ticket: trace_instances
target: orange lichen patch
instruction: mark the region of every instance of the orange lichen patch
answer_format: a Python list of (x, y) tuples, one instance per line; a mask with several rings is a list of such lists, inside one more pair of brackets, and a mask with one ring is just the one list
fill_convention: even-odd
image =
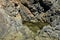
[(20, 1), (18, 0), (10, 0), (10, 2), (13, 2), (18, 3)]
[(0, 0), (0, 7), (1, 9), (4, 5), (5, 7), (5, 4), (3, 0)]
[(13, 3), (14, 3), (18, 4), (18, 8), (22, 8), (20, 9), (24, 11), (24, 14), (25, 12), (27, 16), (29, 16), (34, 17), (34, 16), (27, 7), (26, 7), (21, 3), (23, 2), (28, 4), (30, 3), (26, 0), (25, 1), (23, 0), (9, 0)]
[(25, 3), (29, 4), (31, 3), (27, 0), (23, 1), (25, 0), (20, 0), (20, 2), (24, 4)]
[(42, 13), (37, 17), (39, 18), (41, 22), (45, 22), (46, 20), (45, 16), (47, 16), (47, 14), (46, 13)]
[(16, 17), (14, 17), (16, 20), (21, 19), (21, 15), (19, 14), (17, 14)]
[(4, 3), (2, 2), (4, 1), (0, 0), (0, 5)]
[(11, 1), (15, 1), (19, 2), (19, 0), (13, 0)]
[(10, 2), (19, 3), (25, 3), (29, 4), (29, 1), (27, 0), (9, 0)]
[(29, 16), (34, 17), (34, 16), (27, 7), (26, 7), (20, 3), (20, 8)]
[(2, 4), (2, 1), (0, 0), (0, 8)]

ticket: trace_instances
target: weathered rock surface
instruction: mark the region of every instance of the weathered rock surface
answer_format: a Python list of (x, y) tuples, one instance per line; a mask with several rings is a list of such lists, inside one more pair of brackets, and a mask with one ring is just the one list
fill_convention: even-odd
[(60, 0), (0, 0), (0, 40), (60, 40)]

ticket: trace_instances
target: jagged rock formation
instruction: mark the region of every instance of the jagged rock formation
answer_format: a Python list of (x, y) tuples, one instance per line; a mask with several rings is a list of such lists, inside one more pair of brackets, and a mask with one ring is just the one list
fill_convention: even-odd
[(60, 40), (60, 0), (0, 0), (0, 40)]

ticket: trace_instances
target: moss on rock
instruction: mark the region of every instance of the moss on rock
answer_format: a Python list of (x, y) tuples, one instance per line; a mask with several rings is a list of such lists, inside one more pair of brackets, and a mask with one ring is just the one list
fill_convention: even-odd
[(45, 26), (49, 24), (46, 22), (45, 23), (41, 22), (33, 22), (27, 21), (23, 21), (23, 24), (27, 26), (28, 28), (29, 26), (29, 29), (36, 33), (38, 31), (36, 30), (40, 30)]

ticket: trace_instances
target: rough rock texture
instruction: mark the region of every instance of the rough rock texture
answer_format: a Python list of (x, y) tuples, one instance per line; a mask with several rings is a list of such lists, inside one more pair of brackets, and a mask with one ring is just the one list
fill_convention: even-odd
[(60, 40), (60, 0), (0, 0), (0, 40)]

